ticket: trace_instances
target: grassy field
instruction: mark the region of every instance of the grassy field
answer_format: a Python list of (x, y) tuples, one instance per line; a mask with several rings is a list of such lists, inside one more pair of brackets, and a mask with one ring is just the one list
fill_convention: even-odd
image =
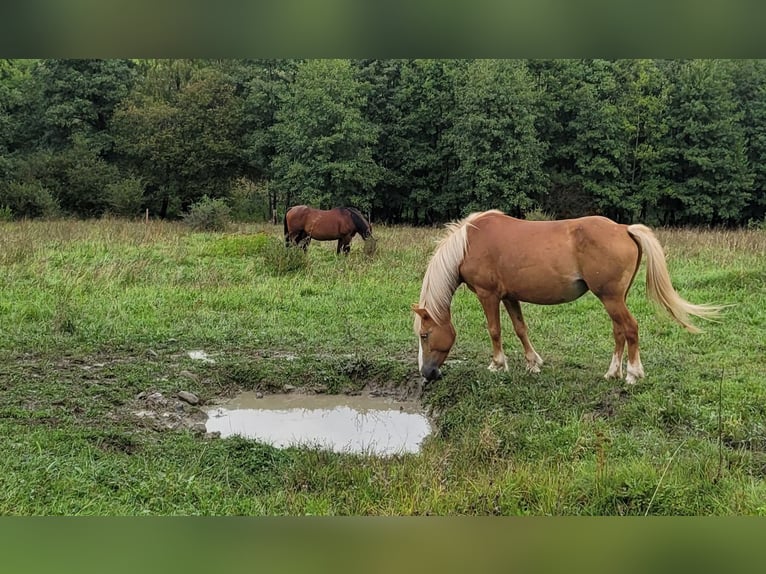
[[(766, 515), (766, 231), (659, 231), (676, 289), (689, 301), (732, 304), (719, 323), (703, 324), (704, 333), (692, 336), (655, 310), (645, 297), (643, 268), (627, 302), (639, 322), (646, 379), (633, 386), (603, 379), (612, 351), (611, 322), (591, 293), (568, 305), (524, 308), (533, 343), (546, 362), (540, 375), (528, 374), (508, 317), (502, 317), (509, 373), (489, 373), (490, 345), (478, 299), (464, 288), (457, 291), (452, 308), (458, 338), (441, 380), (428, 386), (422, 398), (439, 428), (420, 454), (383, 458), (293, 448), (284, 450), (237, 438), (206, 438), (188, 430), (157, 431), (131, 414), (140, 393), (194, 391), (206, 402), (245, 389), (277, 390), (288, 384), (339, 393), (364, 387), (407, 388), (417, 381), (417, 348), (409, 305), (417, 301), (422, 276), (440, 230), (376, 226), (378, 252), (368, 257), (356, 238), (349, 258), (335, 257), (333, 243), (312, 243), (306, 261), (286, 259), (279, 226), (241, 226), (223, 234), (192, 233), (179, 223), (108, 221), (0, 223), (0, 465), (0, 514), (179, 515), (452, 515), (456, 514), (553, 515)], [(203, 349), (216, 363), (193, 361), (186, 353)]]

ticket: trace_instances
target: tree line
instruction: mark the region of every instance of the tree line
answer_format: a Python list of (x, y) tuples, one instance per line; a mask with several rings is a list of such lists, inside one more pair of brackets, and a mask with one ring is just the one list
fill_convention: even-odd
[(225, 198), (233, 216), (247, 221), (281, 216), (287, 207), (300, 202), (323, 208), (352, 204), (379, 222), (420, 224), (448, 221), (476, 210), (496, 208), (516, 216), (570, 217), (598, 213), (622, 222), (639, 221), (656, 225), (744, 225), (763, 222), (766, 214), (766, 64), (761, 60), (317, 60), (84, 60), (5, 60), (0, 60), (0, 216), (7, 218), (104, 215), (137, 216), (147, 209), (156, 217), (178, 218), (202, 198)]

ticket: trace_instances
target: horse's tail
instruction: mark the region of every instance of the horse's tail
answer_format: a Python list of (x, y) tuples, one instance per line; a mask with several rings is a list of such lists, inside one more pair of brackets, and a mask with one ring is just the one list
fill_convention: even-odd
[(287, 214), (290, 210), (292, 208), (288, 208), (285, 213), (283, 220), (283, 225), (285, 241), (285, 247), (289, 247), (290, 244), (289, 239), (289, 234), (287, 220)]
[(695, 333), (700, 332), (699, 328), (690, 323), (689, 314), (705, 319), (712, 319), (718, 315), (722, 307), (708, 304), (692, 304), (680, 297), (673, 287), (670, 278), (663, 249), (651, 229), (641, 224), (628, 225), (627, 231), (639, 244), (646, 256), (647, 269), (646, 276), (647, 295), (662, 306), (671, 316), (677, 322), (690, 332)]

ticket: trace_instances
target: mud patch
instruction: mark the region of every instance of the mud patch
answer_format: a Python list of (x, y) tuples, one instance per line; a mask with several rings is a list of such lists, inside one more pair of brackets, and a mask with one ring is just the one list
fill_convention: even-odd
[(592, 414), (592, 418), (602, 418), (609, 419), (615, 417), (624, 403), (628, 400), (629, 394), (624, 388), (616, 387), (609, 390), (596, 405)]
[(133, 415), (138, 418), (141, 423), (150, 428), (158, 431), (181, 430), (189, 430), (197, 434), (204, 434), (206, 430), (205, 422), (208, 415), (200, 408), (189, 403), (188, 398), (184, 401), (184, 393), (179, 393), (180, 396), (170, 397), (164, 395), (160, 392), (154, 392), (142, 392), (137, 396), (133, 411)]
[(206, 428), (208, 433), (219, 433), (221, 437), (237, 435), (267, 443), (279, 448), (291, 446), (307, 446), (348, 453), (362, 453), (382, 456), (418, 452), (423, 441), (432, 431), (431, 425), (418, 403), (370, 393), (351, 395), (327, 395), (296, 393), (267, 395), (257, 392), (245, 392), (228, 401), (208, 408)]

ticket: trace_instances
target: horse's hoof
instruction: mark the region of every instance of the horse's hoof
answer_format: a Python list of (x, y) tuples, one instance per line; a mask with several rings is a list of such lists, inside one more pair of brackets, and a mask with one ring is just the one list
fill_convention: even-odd
[(508, 367), (507, 363), (499, 365), (492, 361), (488, 367), (488, 370), (495, 372), (503, 371), (507, 372), (508, 371)]
[(628, 365), (626, 380), (626, 383), (633, 385), (639, 379), (645, 376), (644, 372), (643, 367), (639, 362), (637, 366), (629, 364)]

